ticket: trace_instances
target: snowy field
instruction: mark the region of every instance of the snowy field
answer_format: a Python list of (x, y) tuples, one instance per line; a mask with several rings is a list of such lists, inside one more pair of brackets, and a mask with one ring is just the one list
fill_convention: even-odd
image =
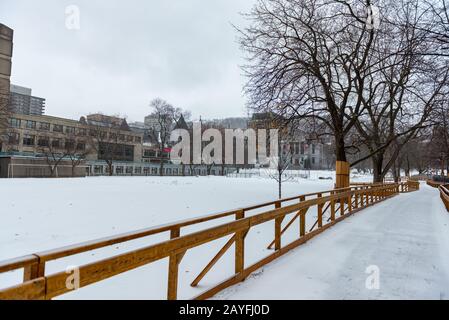
[[(246, 206), (276, 199), (277, 187), (276, 181), (262, 177), (244, 178), (209, 177), (99, 177), (83, 179), (54, 179), (0, 180), (0, 187), (3, 197), (0, 231), (0, 260), (7, 259), (90, 240), (203, 215)], [(399, 217), (388, 219), (385, 215), (397, 213), (399, 207), (393, 207), (396, 200), (391, 200), (351, 218), (284, 258), (288, 267), (285, 271), (297, 270), (300, 274), (292, 274), (297, 295), (285, 296), (273, 284), (273, 277), (268, 275), (270, 270), (282, 265), (280, 260), (253, 275), (243, 284), (240, 297), (234, 287), (218, 296), (224, 298), (357, 298), (366, 296), (352, 291), (350, 295), (339, 291), (329, 294), (329, 280), (350, 274), (350, 270), (341, 270), (349, 258), (357, 260), (357, 255), (366, 251), (363, 244), (357, 244), (365, 238), (366, 244), (373, 245), (368, 241), (375, 241), (379, 249), (386, 246), (381, 242), (384, 238), (391, 242), (396, 238), (403, 241), (388, 224), (406, 218), (406, 213)], [(167, 259), (134, 270), (60, 297), (62, 299), (166, 299)], [(180, 266), (179, 299), (188, 299), (231, 276), (234, 271), (232, 248), (205, 278), (198, 288), (190, 288), (190, 283), (228, 239), (222, 239), (188, 251)], [(413, 213), (421, 219), (409, 223), (418, 230), (399, 229), (399, 233), (405, 233), (413, 245), (422, 246), (420, 252), (429, 253), (422, 258), (434, 263), (438, 271), (447, 270), (433, 254), (439, 250), (440, 241), (446, 240), (440, 233), (449, 223), (434, 190), (425, 189), (420, 199), (432, 202), (430, 219), (425, 205), (411, 207), (409, 213)], [(169, 238), (167, 233), (121, 244), (55, 261), (47, 264), (47, 274), (65, 270), (69, 266), (81, 265), (151, 244)], [(247, 238), (246, 266), (272, 253), (265, 248), (273, 238), (274, 229), (271, 224), (264, 224), (251, 231)], [(324, 176), (333, 176), (332, 172), (315, 172), (310, 179), (297, 179), (284, 183), (284, 197), (332, 189), (334, 181), (318, 179)], [(21, 282), (22, 272), (13, 272), (0, 275), (0, 289)], [(230, 221), (229, 217), (217, 221), (183, 229), (182, 233), (186, 234), (208, 226)], [(286, 242), (293, 240), (298, 231), (293, 228), (285, 237)], [(375, 230), (371, 230), (373, 217), (379, 216), (381, 211), (382, 223), (374, 223)], [(354, 176), (352, 181), (369, 181), (370, 177)], [(396, 252), (399, 256), (411, 249), (405, 241), (403, 251)], [(411, 193), (410, 195), (400, 195), (400, 199), (419, 199)], [(364, 229), (377, 237), (367, 239), (363, 234)], [(316, 213), (311, 211), (308, 222), (313, 224)], [(405, 298), (418, 296), (405, 292), (398, 292)], [(422, 232), (413, 239), (412, 232)], [(390, 239), (383, 233), (392, 232)], [(415, 260), (405, 262), (416, 265)], [(386, 259), (390, 258), (388, 254), (383, 254)], [(364, 277), (363, 271), (357, 276)]]

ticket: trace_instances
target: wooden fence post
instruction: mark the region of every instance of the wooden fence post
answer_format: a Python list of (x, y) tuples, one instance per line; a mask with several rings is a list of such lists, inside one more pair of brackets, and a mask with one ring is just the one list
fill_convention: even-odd
[[(323, 217), (323, 208), (324, 204), (319, 204), (318, 207), (318, 219), (317, 217), (318, 224), (318, 228), (322, 228), (323, 224), (322, 215)], [(322, 198), (322, 194), (321, 193), (317, 195), (318, 198)]]
[(244, 271), (244, 267), (245, 247), (245, 239), (249, 229), (241, 231), (237, 232), (236, 231), (235, 238), (235, 274), (238, 274)]
[[(236, 274), (241, 273), (244, 269), (244, 262), (245, 248), (244, 244), (245, 238), (249, 230), (245, 230), (247, 231), (241, 231), (236, 233), (235, 236), (235, 272)], [(245, 218), (245, 214), (244, 210), (240, 210), (240, 211), (236, 213), (236, 220), (239, 220)]]
[[(300, 237), (301, 237), (305, 236), (306, 232), (306, 213), (302, 214), (300, 214), (299, 221), (300, 226), (299, 227), (300, 233)], [(301, 202), (305, 201), (305, 197), (303, 196), (300, 197), (300, 202)]]
[[(169, 258), (168, 284), (167, 295), (167, 300), (176, 300), (177, 298), (178, 279), (178, 275), (179, 265), (186, 251), (176, 254), (171, 254)], [(170, 239), (174, 239), (180, 237), (180, 227), (176, 227), (170, 230)]]
[(186, 252), (185, 250), (184, 252), (177, 254), (171, 254), (169, 258), (168, 284), (167, 295), (167, 299), (170, 300), (177, 300), (178, 278), (179, 269), (179, 265)]
[[(277, 251), (281, 249), (281, 229), (282, 223), (285, 217), (286, 216), (282, 216), (275, 219), (275, 250)], [(280, 202), (276, 202), (275, 204), (275, 208), (278, 209), (282, 208), (281, 207), (281, 203)]]
[(23, 282), (27, 282), (45, 276), (45, 263), (42, 263), (38, 262), (33, 264), (32, 264), (25, 267), (24, 269)]

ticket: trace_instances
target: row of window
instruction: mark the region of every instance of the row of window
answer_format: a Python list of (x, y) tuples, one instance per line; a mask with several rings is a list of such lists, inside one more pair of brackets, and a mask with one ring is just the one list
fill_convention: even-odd
[[(26, 129), (46, 131), (51, 131), (59, 133), (73, 134), (77, 134), (81, 136), (86, 136), (86, 129), (82, 128), (77, 128), (69, 126), (66, 126), (64, 131), (64, 126), (56, 124), (51, 125), (50, 123), (44, 122), (38, 122), (30, 120), (25, 120), (25, 127)], [(22, 119), (10, 118), (10, 126), (14, 128), (22, 128)]]
[[(285, 144), (284, 148), (288, 148), (289, 147), (292, 154), (298, 155), (302, 154), (300, 155), (306, 154), (306, 150), (308, 146), (307, 144), (303, 142), (304, 143), (291, 143), (290, 146), (286, 145)], [(316, 153), (316, 146), (315, 144), (311, 144), (312, 154), (315, 155)]]
[[(52, 131), (52, 132), (69, 134), (83, 136), (87, 136), (87, 130), (84, 128), (78, 128), (69, 126), (65, 126), (56, 124), (51, 125), (50, 123), (42, 122), (38, 122), (30, 120), (25, 120), (25, 128), (31, 130)], [(126, 134), (109, 133), (109, 139), (114, 140), (132, 142), (141, 143), (142, 141), (141, 136), (124, 135)], [(90, 136), (95, 137), (99, 136), (103, 139), (108, 139), (108, 133), (103, 131), (98, 134), (98, 130), (91, 129), (89, 133)], [(10, 126), (13, 128), (22, 128), (22, 119), (10, 118)]]
[(160, 158), (168, 159), (170, 154), (166, 152), (162, 152), (162, 153), (158, 151), (154, 150), (146, 149), (144, 152), (143, 157), (146, 158), (155, 158), (159, 157)]
[[(160, 169), (156, 167), (141, 167), (121, 166), (117, 166), (113, 169), (117, 175), (142, 175), (140, 174), (147, 175), (158, 175)], [(93, 174), (100, 175), (108, 173), (108, 166), (93, 166)], [(176, 176), (182, 174), (182, 169), (174, 168), (164, 168), (164, 175), (174, 175)], [(188, 175), (194, 174), (197, 175), (206, 175), (208, 170), (202, 169), (186, 169), (185, 174)], [(210, 173), (212, 175), (220, 175), (222, 170), (218, 169), (212, 169)]]
[[(50, 139), (49, 137), (41, 136), (36, 137), (35, 135), (24, 134), (22, 141), (24, 146), (30, 146), (49, 147), (56, 148), (56, 149), (60, 148), (64, 148), (68, 150), (73, 149), (80, 151), (84, 151), (86, 148), (86, 143), (83, 141), (76, 141), (72, 139), (65, 139), (64, 141), (61, 139)], [(18, 145), (20, 142), (20, 133), (9, 133), (9, 145)]]

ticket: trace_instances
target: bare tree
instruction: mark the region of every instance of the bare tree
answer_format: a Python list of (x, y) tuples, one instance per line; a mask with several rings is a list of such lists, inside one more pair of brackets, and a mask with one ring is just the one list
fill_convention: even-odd
[[(433, 26), (429, 24), (425, 15), (421, 14), (421, 9), (416, 0), (401, 0), (388, 3), (388, 8), (384, 8), (384, 16), (379, 27), (376, 31), (376, 37), (373, 42), (373, 48), (366, 67), (371, 73), (361, 82), (356, 78), (356, 85), (365, 87), (361, 94), (365, 112), (357, 118), (356, 127), (362, 142), (369, 150), (368, 154), (353, 162), (353, 166), (370, 158), (373, 162), (374, 176), (374, 182), (381, 182), (387, 173), (394, 167), (400, 167), (398, 161), (401, 156), (401, 150), (424, 128), (430, 125), (430, 116), (434, 108), (443, 101), (447, 95), (448, 70), (445, 59), (439, 59), (421, 53), (437, 51), (439, 46), (427, 40), (432, 33)], [(399, 177), (397, 170), (393, 170), (395, 177)], [(395, 22), (401, 21), (402, 25)]]
[(182, 109), (174, 107), (166, 101), (160, 98), (156, 98), (149, 104), (153, 111), (151, 115), (153, 118), (152, 129), (158, 133), (158, 146), (160, 162), (160, 175), (163, 176), (164, 174), (164, 163), (165, 159), (161, 155), (166, 154), (165, 150), (169, 145), (171, 132), (173, 129), (174, 125), (183, 113)]
[(109, 177), (113, 175), (114, 163), (117, 161), (123, 160), (123, 155), (126, 147), (123, 143), (125, 142), (125, 135), (123, 129), (117, 124), (111, 124), (107, 125), (101, 125), (89, 124), (89, 130), (90, 148), (96, 151), (100, 159), (101, 159), (107, 163)]
[(249, 98), (249, 107), (254, 110), (274, 111), (288, 119), (297, 118), (317, 118), (328, 127), (335, 139), (335, 155), (337, 161), (346, 161), (346, 137), (363, 110), (363, 106), (360, 93), (363, 88), (355, 86), (354, 78), (364, 79), (369, 71), (365, 68), (376, 32), (366, 24), (366, 9), (372, 1), (359, 1), (353, 2), (333, 0), (259, 0), (251, 12), (244, 16), (251, 22), (250, 26), (240, 32), (241, 47), (248, 53), (248, 62), (243, 68), (248, 78), (245, 91)]
[(85, 160), (88, 155), (95, 151), (94, 145), (95, 141), (89, 136), (80, 137), (75, 134), (67, 135), (67, 136), (64, 148), (65, 150), (66, 158), (70, 160), (71, 164), (72, 177), (76, 177), (76, 168), (80, 166)]
[(268, 169), (268, 176), (276, 181), (278, 186), (278, 195), (279, 199), (282, 199), (282, 187), (283, 183), (288, 181), (292, 179), (292, 176), (284, 174), (291, 168), (292, 162), (293, 151), (291, 147), (293, 142), (295, 141), (295, 137), (297, 128), (283, 119), (277, 118), (276, 117), (274, 127), (278, 127), (278, 139), (277, 154), (269, 154), (270, 165)]
[[(250, 108), (257, 110), (274, 110), (288, 119), (303, 118), (314, 118), (325, 124), (335, 140), (335, 155), (337, 161), (347, 161), (348, 155), (360, 156), (351, 164), (355, 166), (372, 158), (374, 170), (375, 181), (379, 181), (391, 169), (405, 145), (427, 126), (432, 109), (447, 98), (448, 65), (440, 41), (432, 41), (445, 23), (432, 23), (437, 13), (424, 6), (417, 0), (354, 1), (332, 0), (259, 0), (250, 14), (245, 15), (251, 23), (249, 27), (241, 31), (241, 46), (248, 54), (248, 64), (243, 67), (249, 79), (246, 87)], [(380, 8), (379, 25), (374, 25), (368, 14), (373, 4)], [(447, 16), (447, 11), (439, 10), (441, 20)], [(387, 149), (390, 157), (385, 161)], [(354, 128), (358, 130), (359, 136), (355, 135)]]
[(66, 153), (66, 149), (62, 143), (62, 139), (55, 139), (50, 142), (50, 139), (41, 137), (41, 139), (38, 143), (38, 151), (45, 159), (47, 165), (49, 169), (51, 177), (58, 177), (58, 168), (61, 163), (65, 158), (67, 154)]

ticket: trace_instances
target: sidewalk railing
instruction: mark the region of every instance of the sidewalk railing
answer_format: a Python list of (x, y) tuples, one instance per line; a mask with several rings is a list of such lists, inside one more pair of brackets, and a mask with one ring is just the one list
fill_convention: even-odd
[[(23, 269), (23, 283), (4, 289), (0, 289), (0, 299), (51, 299), (69, 292), (74, 289), (66, 284), (69, 276), (66, 271), (50, 274), (45, 273), (46, 264), (55, 260), (129, 241), (163, 233), (169, 233), (170, 239), (135, 250), (80, 266), (79, 271), (79, 286), (74, 286), (81, 288), (165, 258), (169, 258), (168, 271), (168, 282), (167, 299), (172, 300), (177, 299), (178, 279), (178, 270), (183, 257), (189, 250), (220, 239), (230, 237), (227, 243), (218, 252), (192, 282), (191, 286), (195, 287), (233, 245), (235, 247), (234, 260), (235, 271), (233, 276), (196, 297), (196, 299), (207, 299), (224, 289), (240, 282), (261, 267), (311, 239), (344, 219), (361, 210), (401, 193), (418, 190), (420, 185), (410, 181), (402, 184), (367, 185), (307, 194), (230, 211), (187, 220), (78, 244), (62, 248), (38, 253), (6, 261), (0, 262), (0, 273)], [(249, 266), (245, 265), (245, 237), (255, 226), (274, 222), (274, 240), (268, 244), (268, 248), (274, 248), (274, 253)], [(230, 216), (233, 221), (211, 227), (192, 233), (181, 235), (182, 228), (216, 220)], [(296, 240), (288, 244), (283, 243), (282, 236), (295, 222), (299, 222), (299, 233)], [(306, 221), (312, 218), (314, 223), (311, 229), (306, 230)], [(317, 209), (317, 218), (310, 215), (311, 208)], [(263, 209), (262, 213), (252, 213), (252, 211)]]
[(439, 186), (440, 196), (441, 198), (448, 212), (449, 212), (449, 185), (441, 185)]

